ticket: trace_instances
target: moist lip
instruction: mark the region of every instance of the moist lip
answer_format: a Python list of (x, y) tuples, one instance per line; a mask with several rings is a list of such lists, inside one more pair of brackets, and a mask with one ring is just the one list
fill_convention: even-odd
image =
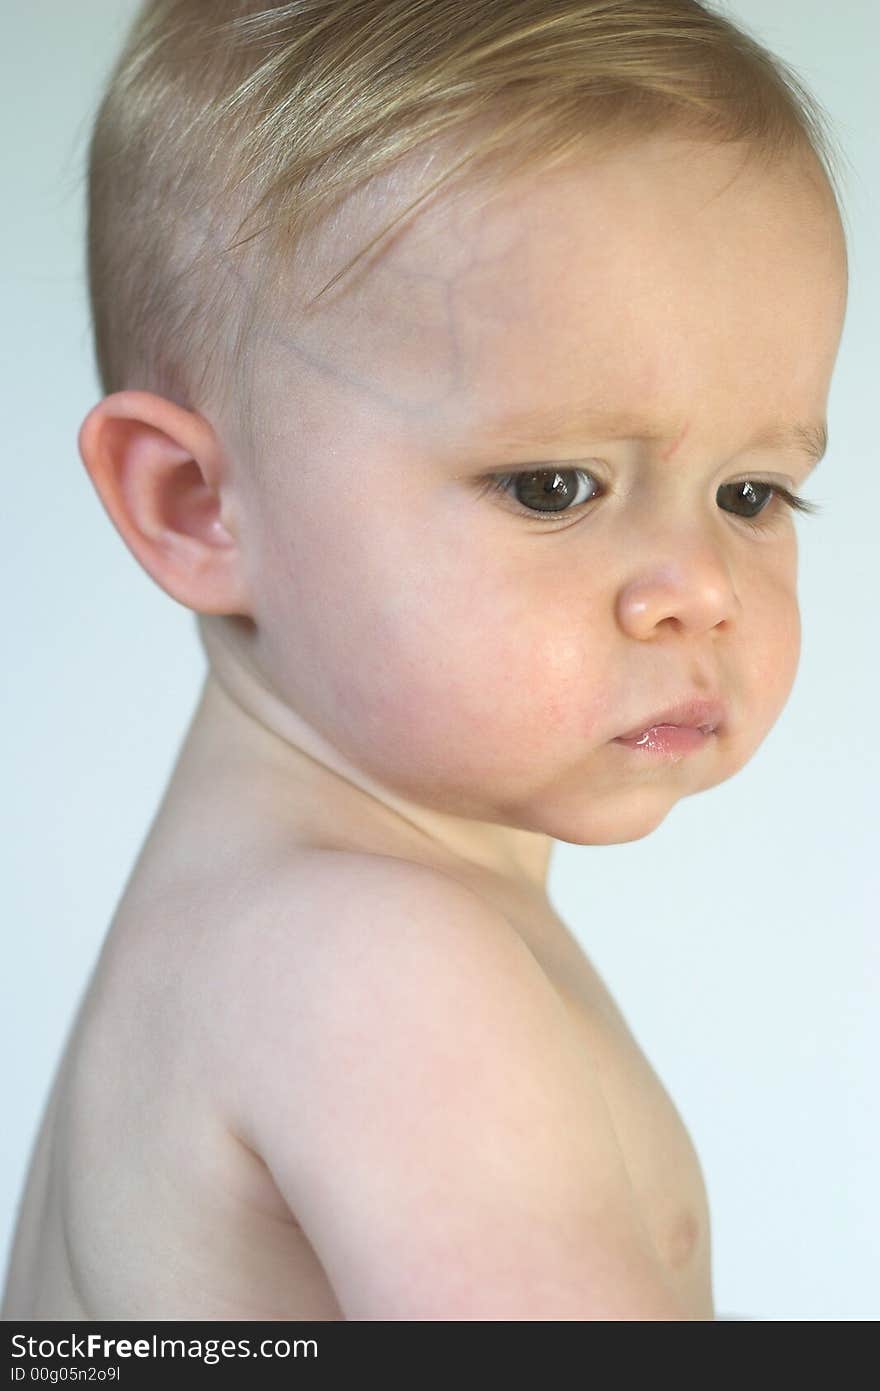
[(662, 725), (652, 726), (636, 735), (617, 738), (614, 742), (634, 751), (638, 757), (672, 761), (677, 761), (706, 747), (714, 737), (714, 732), (705, 732), (692, 726)]
[(640, 725), (617, 735), (616, 739), (629, 741), (644, 735), (652, 729), (662, 727), (677, 727), (706, 732), (716, 732), (726, 718), (726, 711), (722, 702), (716, 698), (692, 697), (644, 718)]

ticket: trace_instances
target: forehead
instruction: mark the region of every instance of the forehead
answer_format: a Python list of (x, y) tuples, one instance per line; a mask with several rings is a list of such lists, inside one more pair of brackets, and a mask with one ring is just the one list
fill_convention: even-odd
[[(353, 405), (447, 439), (548, 406), (622, 413), (637, 408), (672, 438), (696, 418), (743, 413), (770, 421), (819, 414), (839, 339), (846, 294), (845, 247), (833, 200), (812, 155), (769, 169), (746, 163), (743, 148), (657, 137), (611, 154), (508, 180), (489, 198), (460, 189), (433, 202), (395, 233), (376, 257), (324, 303), (287, 340), (331, 392), (347, 396)], [(326, 279), (398, 210), (387, 188), (361, 206), (362, 218), (348, 224), (343, 246), (327, 241), (314, 269)], [(402, 208), (415, 194), (410, 186), (399, 200)]]

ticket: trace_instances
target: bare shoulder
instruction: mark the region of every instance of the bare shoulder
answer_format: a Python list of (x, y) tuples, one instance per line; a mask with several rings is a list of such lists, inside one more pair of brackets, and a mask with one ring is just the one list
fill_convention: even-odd
[(343, 1027), (332, 1011), (348, 1009), (352, 993), (383, 992), (402, 1001), (443, 989), (443, 973), (491, 968), (493, 979), (502, 960), (519, 963), (519, 970), (535, 971), (534, 960), (505, 917), (490, 901), (462, 882), (427, 865), (391, 856), (321, 849), (302, 854), (272, 878), (242, 911), (232, 931), (237, 968), (252, 989), (263, 990), (266, 1005), (281, 1013), (289, 1026), (306, 1032), (312, 1026), (326, 1034), (332, 1024)]
[(410, 917), (407, 911), (416, 907), (441, 909), (453, 932), (461, 913), (478, 912), (501, 927), (506, 921), (485, 898), (459, 880), (431, 866), (394, 856), (333, 849), (312, 849), (298, 854), (290, 863), (275, 874), (247, 913), (258, 924), (267, 925), (278, 915), (287, 938), (294, 922), (298, 930), (298, 944), (303, 950), (332, 951), (338, 939), (347, 937), (349, 933), (372, 938), (379, 948), (387, 931), (396, 940), (403, 920), (417, 933), (421, 914)]
[(346, 1318), (676, 1319), (685, 1317), (665, 1283), (637, 1211), (623, 1157), (598, 1083), (566, 1009), (536, 960), (501, 912), (469, 887), (428, 867), (390, 858), (333, 853), (309, 857), (248, 916), (249, 963), (243, 967), (250, 1018), (237, 1031), (235, 1118), (241, 1137), (261, 1157), (317, 1254)]
[[(429, 866), (391, 856), (332, 850), (303, 853), (272, 878), (242, 911), (228, 935), (227, 969), (238, 981), (239, 1020), (233, 1020), (236, 1051), (249, 1068), (278, 1066), (286, 1089), (295, 1084), (304, 1103), (312, 1092), (342, 1082), (339, 1066), (346, 1053), (368, 1043), (389, 1055), (402, 1044), (410, 1010), (419, 1016), (432, 999), (437, 1009), (469, 978), (480, 991), (482, 1009), (510, 989), (516, 975), (536, 971), (534, 960), (501, 912), (465, 884)], [(286, 1040), (296, 1039), (305, 1065), (294, 1078), (290, 1058), (270, 1050), (267, 1033), (280, 1030)], [(327, 1061), (328, 1074), (313, 1064), (310, 1048)], [(251, 1094), (243, 1077), (244, 1095)]]

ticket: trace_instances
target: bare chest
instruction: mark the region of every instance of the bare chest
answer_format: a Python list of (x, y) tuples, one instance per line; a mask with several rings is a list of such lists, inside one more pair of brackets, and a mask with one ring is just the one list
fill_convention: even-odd
[(585, 1063), (599, 1079), (645, 1228), (681, 1302), (696, 1318), (713, 1318), (710, 1216), (704, 1178), (696, 1149), (680, 1113), (634, 1037), (612, 996), (584, 952), (555, 914), (550, 914), (541, 928), (532, 912), (520, 927), (564, 1003), (584, 1044)]

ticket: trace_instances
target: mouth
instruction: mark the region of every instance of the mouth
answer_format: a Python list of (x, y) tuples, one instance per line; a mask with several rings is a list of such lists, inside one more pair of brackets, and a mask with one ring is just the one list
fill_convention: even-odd
[(717, 736), (724, 732), (727, 710), (719, 699), (690, 699), (648, 717), (641, 726), (615, 738), (614, 743), (636, 751), (636, 756), (641, 760), (647, 758), (662, 762), (678, 762), (689, 754), (702, 750)]
[(662, 730), (669, 731), (677, 730), (684, 734), (695, 734), (705, 738), (720, 731), (727, 718), (726, 707), (720, 699), (691, 698), (647, 717), (635, 728), (616, 737), (614, 742), (635, 743), (641, 744)]

